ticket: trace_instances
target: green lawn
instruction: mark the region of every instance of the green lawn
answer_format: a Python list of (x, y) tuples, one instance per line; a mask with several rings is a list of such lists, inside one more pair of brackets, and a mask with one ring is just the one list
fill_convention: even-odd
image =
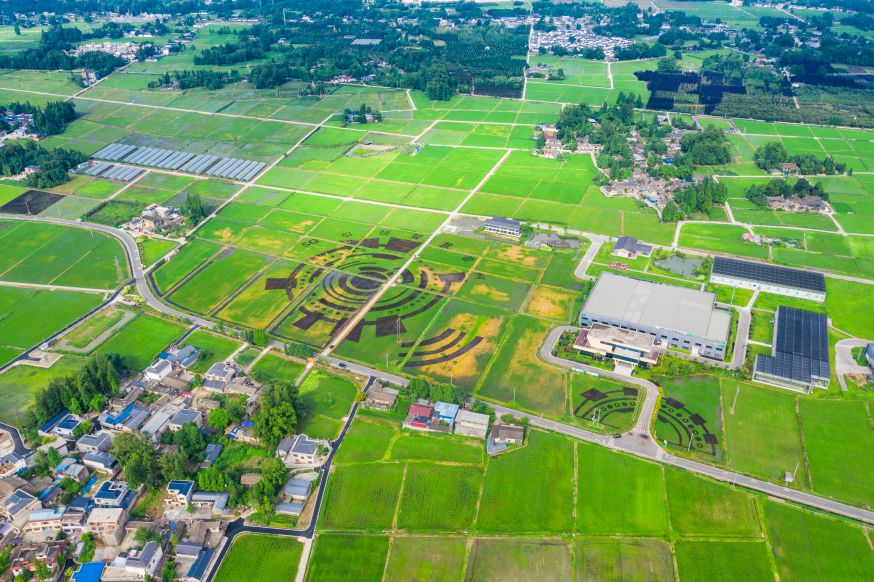
[(0, 410), (0, 421), (18, 426), (22, 425), (25, 418), (25, 413), (31, 406), (35, 392), (46, 387), (51, 380), (69, 375), (81, 368), (86, 363), (86, 358), (70, 355), (66, 355), (49, 368), (41, 368), (30, 366), (16, 366), (8, 369), (0, 375), (0, 399), (4, 403)]

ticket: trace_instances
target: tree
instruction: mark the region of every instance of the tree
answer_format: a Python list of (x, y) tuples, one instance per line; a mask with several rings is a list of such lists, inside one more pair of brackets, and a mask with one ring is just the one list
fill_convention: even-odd
[(141, 527), (136, 530), (134, 535), (134, 539), (137, 545), (141, 548), (147, 544), (150, 541), (157, 543), (161, 543), (162, 539), (160, 533), (151, 531), (149, 528)]
[(283, 383), (276, 383), (266, 386), (262, 394), (261, 406), (254, 418), (255, 425), (254, 430), (255, 435), (266, 443), (272, 448), (283, 438), (293, 433), (298, 421), (298, 411), (303, 410), (303, 404), (297, 388), (293, 384)]
[(142, 434), (122, 433), (115, 438), (111, 448), (111, 452), (121, 465), (129, 487), (133, 489), (143, 484), (151, 488), (155, 487), (160, 483), (161, 475), (161, 469), (159, 465), (156, 452), (151, 442)]
[(223, 433), (225, 429), (232, 421), (232, 416), (230, 411), (224, 407), (219, 407), (209, 412), (207, 416), (207, 425), (217, 432)]
[(778, 167), (781, 163), (785, 163), (789, 158), (788, 152), (782, 142), (776, 141), (771, 141), (758, 148), (754, 154), (754, 160), (757, 166), (765, 171), (769, 171)]
[(201, 222), (206, 216), (206, 212), (201, 198), (199, 194), (192, 192), (188, 192), (186, 196), (186, 203), (182, 210), (183, 215), (186, 217), (188, 226), (191, 227), (195, 226)]
[(253, 343), (260, 346), (268, 346), (267, 332), (262, 328), (260, 328), (253, 331)]
[(52, 578), (52, 570), (44, 561), (38, 560), (35, 563), (35, 574), (38, 580), (48, 580)]
[(198, 489), (205, 491), (225, 491), (228, 487), (228, 480), (226, 479), (224, 474), (215, 467), (209, 467), (200, 470), (197, 475), (198, 485)]

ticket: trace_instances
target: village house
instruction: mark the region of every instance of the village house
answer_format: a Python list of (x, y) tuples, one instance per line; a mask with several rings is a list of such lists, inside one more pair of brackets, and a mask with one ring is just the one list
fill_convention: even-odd
[(641, 243), (635, 238), (628, 236), (622, 236), (616, 241), (611, 255), (630, 259), (634, 259), (640, 256), (649, 257), (653, 250), (652, 246)]
[[(458, 404), (437, 401), (433, 407), (434, 412), (432, 419), (432, 428), (436, 428), (437, 424), (441, 424), (446, 426), (448, 430), (445, 432), (450, 432), (454, 426), (456, 416), (459, 410)], [(433, 421), (438, 421), (435, 424)]]
[(108, 431), (101, 430), (95, 433), (82, 436), (76, 443), (76, 450), (83, 454), (92, 453), (104, 453), (108, 451), (113, 441), (113, 435)]
[(224, 492), (217, 492), (199, 491), (192, 494), (191, 499), (191, 504), (196, 508), (205, 508), (210, 509), (212, 513), (223, 515), (228, 512), (228, 505), (230, 497), (228, 493)]
[(276, 451), (279, 457), (287, 467), (291, 467), (301, 465), (313, 465), (317, 464), (319, 457), (319, 448), (322, 444), (321, 442), (310, 438), (303, 434), (299, 434), (293, 438), (287, 437), (280, 441)]
[(95, 452), (93, 453), (85, 453), (82, 457), (82, 463), (91, 469), (103, 473), (112, 473), (116, 464), (115, 458), (111, 454), (100, 452)]
[(376, 381), (368, 392), (366, 397), (362, 404), (363, 407), (372, 409), (383, 410), (391, 410), (394, 406), (397, 400), (398, 394), (398, 390), (386, 387)]
[(23, 534), (32, 538), (49, 538), (54, 539), (60, 530), (69, 535), (84, 533), (83, 513), (79, 511), (68, 511), (64, 506), (48, 509), (39, 509), (31, 511), (25, 524), (21, 530)]
[(473, 412), (466, 410), (460, 410), (456, 416), (455, 429), (455, 433), (462, 435), (485, 439), (488, 431), (490, 419), (488, 415)]
[(512, 444), (517, 445), (523, 443), (525, 431), (523, 427), (515, 425), (505, 424), (496, 424), (492, 426), (490, 433), (490, 439), (497, 444)]
[(136, 496), (135, 492), (129, 490), (126, 484), (120, 481), (104, 481), (93, 496), (93, 502), (96, 507), (113, 508), (126, 508), (130, 506)]
[[(153, 541), (148, 541), (141, 550), (130, 550), (129, 552), (120, 554), (112, 561), (111, 568), (116, 568), (144, 579), (146, 575), (153, 576), (157, 574), (163, 554), (161, 546)], [(106, 577), (107, 572), (103, 575)]]
[(12, 547), (8, 557), (9, 570), (15, 577), (28, 577), (26, 573), (35, 574), (37, 562), (40, 562), (48, 566), (54, 577), (60, 560), (64, 556), (66, 545), (65, 540), (55, 542), (22, 542)]
[(87, 530), (93, 534), (98, 540), (107, 545), (118, 545), (124, 537), (125, 530), (124, 527), (128, 520), (128, 513), (126, 509), (120, 508), (95, 508), (91, 512), (86, 521)]
[(199, 428), (203, 425), (203, 414), (198, 410), (187, 408), (183, 408), (176, 413), (169, 421), (166, 428), (172, 432), (180, 430), (184, 424), (192, 423)]
[(20, 528), (26, 523), (30, 512), (42, 508), (42, 505), (38, 499), (22, 489), (18, 489), (10, 494), (0, 502), (0, 515), (14, 525), (15, 527)]
[(310, 492), (312, 485), (312, 481), (302, 479), (290, 478), (284, 485), (281, 491), (281, 496), (284, 501), (291, 502), (305, 502)]
[(184, 218), (177, 208), (164, 206), (157, 204), (150, 204), (144, 208), (141, 214), (142, 225), (145, 231), (150, 232), (165, 231), (172, 230), (181, 226), (184, 224)]
[(177, 508), (182, 507), (186, 507), (191, 503), (191, 499), (194, 487), (194, 482), (189, 480), (173, 480), (168, 483), (166, 490), (168, 494), (166, 498), (166, 502), (168, 506)]
[(102, 426), (107, 429), (128, 432), (137, 432), (142, 426), (148, 418), (150, 414), (148, 410), (140, 407), (135, 404), (130, 404), (117, 413), (104, 412), (98, 418)]
[(405, 428), (417, 430), (431, 430), (431, 421), (434, 411), (433, 407), (426, 404), (415, 403), (411, 404), (403, 424)]
[(223, 392), (234, 377), (236, 373), (235, 367), (224, 362), (215, 362), (202, 377), (202, 386), (206, 389), (219, 392)]
[(172, 365), (169, 361), (162, 359), (158, 359), (146, 368), (143, 373), (143, 379), (148, 382), (160, 383), (172, 373), (173, 369)]

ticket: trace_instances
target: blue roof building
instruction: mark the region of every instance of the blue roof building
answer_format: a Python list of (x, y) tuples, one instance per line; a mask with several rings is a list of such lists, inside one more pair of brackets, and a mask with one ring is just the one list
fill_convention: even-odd
[(456, 404), (438, 401), (434, 406), (434, 414), (440, 421), (447, 422), (450, 426), (454, 426), (455, 418), (459, 409), (459, 405)]
[(124, 483), (116, 481), (104, 481), (93, 496), (94, 504), (99, 507), (114, 508), (127, 508), (133, 499), (134, 495)]
[(198, 580), (202, 579), (206, 573), (206, 569), (210, 562), (213, 555), (213, 550), (208, 548), (202, 550), (187, 572), (187, 577), (191, 579)]
[(89, 562), (80, 565), (79, 569), (72, 575), (70, 582), (99, 582), (103, 572), (106, 567), (106, 563), (102, 562)]
[(167, 487), (167, 491), (170, 495), (168, 501), (171, 505), (186, 506), (191, 503), (191, 497), (194, 487), (194, 482), (190, 480), (173, 480), (168, 483)]

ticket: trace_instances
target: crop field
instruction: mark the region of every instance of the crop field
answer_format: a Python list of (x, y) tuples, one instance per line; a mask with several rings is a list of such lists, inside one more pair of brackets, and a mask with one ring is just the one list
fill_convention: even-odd
[[(65, 377), (78, 370), (86, 362), (85, 358), (72, 355), (65, 355), (50, 368), (43, 368), (19, 365), (10, 368), (0, 374), (0, 398), (4, 404), (0, 409), (0, 422), (21, 426), (26, 420), (25, 414), (31, 406), (36, 392), (46, 387), (52, 379)], [(3, 347), (0, 347), (0, 354), (4, 354)]]
[(722, 442), (722, 424), (720, 389), (719, 379), (710, 377), (672, 379), (663, 383), (665, 395), (661, 402), (654, 428), (654, 434), (663, 444), (674, 450), (691, 452), (705, 460), (720, 460), (725, 452)]
[(15, 251), (6, 253), (0, 260), (0, 280), (27, 283), (52, 284), (64, 286), (104, 289), (112, 289), (128, 277), (127, 259), (121, 246), (115, 239), (105, 234), (77, 228), (68, 228), (49, 224), (6, 221), (0, 223), (0, 244)]
[(202, 330), (197, 330), (186, 338), (185, 345), (192, 345), (201, 351), (198, 361), (189, 368), (196, 373), (202, 373), (208, 370), (213, 363), (227, 359), (240, 346), (239, 342), (226, 337), (218, 335)]
[(385, 536), (374, 536), (331, 534), (321, 534), (316, 539), (306, 578), (307, 581), (320, 582), (355, 580), (362, 582), (380, 582), (383, 578), (384, 565), (389, 549), (390, 539)]
[(250, 577), (254, 571), (258, 573), (258, 579), (267, 582), (284, 582), (294, 578), (303, 548), (302, 544), (293, 538), (246, 533), (236, 538), (226, 556), (223, 560), (215, 578), (216, 582), (230, 582)]
[(751, 242), (742, 240), (742, 235), (747, 232), (746, 228), (736, 225), (696, 224), (691, 223), (683, 224), (679, 240), (679, 245), (685, 248), (696, 249), (753, 258), (764, 259), (769, 258), (768, 247), (757, 245)]
[[(337, 437), (343, 425), (341, 419), (347, 415), (359, 389), (358, 385), (350, 379), (317, 369), (308, 375), (300, 387), (300, 391), (306, 411), (297, 428), (298, 431), (314, 438), (331, 440)], [(299, 365), (291, 365), (294, 371), (298, 371)]]
[[(332, 568), (344, 560), (354, 560), (364, 579), (379, 579), (384, 571), (402, 580), (469, 579), (485, 580), (568, 579), (662, 579), (674, 577), (674, 553), (680, 579), (770, 579), (776, 574), (794, 581), (813, 564), (819, 577), (827, 580), (854, 579), (873, 563), (864, 531), (858, 526), (770, 501), (726, 484), (530, 428), (525, 446), (489, 458), (454, 453), (453, 449), (482, 449), (482, 441), (400, 429), (399, 423), (364, 409), (353, 424), (328, 483), (328, 489), (308, 579), (336, 579)], [(852, 558), (845, 561), (830, 558), (841, 545), (849, 548)]]
[[(258, 179), (259, 184), (375, 201), (436, 210), (448, 210), (454, 208), (500, 159), (502, 152), (477, 149), (458, 149), (436, 145), (427, 145), (414, 148), (401, 144), (368, 146), (364, 144), (365, 136), (357, 132), (335, 129), (330, 131), (346, 133), (327, 134), (324, 129), (311, 136), (302, 146)], [(532, 131), (527, 130), (526, 140), (530, 141)], [(455, 128), (462, 128), (460, 124), (448, 124)], [(330, 140), (326, 146), (320, 142)]]
[[(874, 462), (867, 447), (849, 450), (834, 447), (835, 438), (850, 438), (859, 443), (867, 443), (871, 440), (869, 403), (862, 401), (839, 401), (808, 397), (781, 390), (735, 380), (705, 376), (696, 378), (667, 379), (660, 381), (665, 392), (655, 425), (655, 436), (677, 454), (692, 456), (706, 462), (723, 464), (731, 470), (776, 482), (782, 482), (786, 472), (795, 473), (794, 487), (855, 504), (870, 507), (874, 501), (874, 488), (869, 471), (854, 472), (849, 477), (844, 469), (848, 466), (870, 465)], [(689, 446), (689, 433), (699, 435), (693, 445)]]
[(124, 357), (127, 364), (131, 369), (141, 370), (148, 366), (159, 353), (184, 333), (185, 329), (183, 325), (145, 314), (140, 314), (133, 320), (129, 322), (98, 347), (97, 351), (104, 353), (116, 353)]
[(98, 306), (102, 299), (100, 295), (65, 291), (37, 290), (5, 286), (0, 288), (0, 358), (3, 364), (16, 357), (26, 350), (38, 344)]

